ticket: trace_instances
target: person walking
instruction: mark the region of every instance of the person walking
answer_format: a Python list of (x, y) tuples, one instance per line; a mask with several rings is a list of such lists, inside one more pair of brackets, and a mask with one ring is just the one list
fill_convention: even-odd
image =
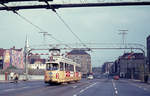
[(18, 81), (19, 77), (17, 73), (14, 73), (14, 83), (18, 83)]
[(11, 72), (10, 75), (11, 80), (13, 80), (14, 74), (14, 72)]

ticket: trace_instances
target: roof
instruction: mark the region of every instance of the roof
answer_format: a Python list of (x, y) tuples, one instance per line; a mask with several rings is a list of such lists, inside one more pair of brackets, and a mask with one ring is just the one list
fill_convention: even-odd
[(14, 45), (13, 48), (11, 48), (8, 50), (12, 49), (10, 50), (21, 51), (22, 49), (23, 48), (17, 49), (15, 47)]
[(38, 58), (33, 58), (30, 60), (30, 64), (34, 64), (36, 62), (42, 62), (40, 63), (45, 64), (46, 60), (47, 59), (40, 59), (42, 58), (36, 59)]
[(18, 49), (14, 49), (16, 48), (15, 47), (8, 49), (6, 49), (0, 48), (0, 56), (3, 56), (5, 51), (8, 50), (13, 50), (18, 51), (22, 51), (22, 48)]
[(72, 50), (72, 51), (67, 54), (69, 55), (90, 55), (88, 53), (83, 50)]
[(147, 38), (148, 41), (150, 38), (150, 34)]
[(143, 59), (144, 57), (143, 53), (125, 53), (120, 57), (123, 58), (130, 59), (128, 58), (137, 59)]

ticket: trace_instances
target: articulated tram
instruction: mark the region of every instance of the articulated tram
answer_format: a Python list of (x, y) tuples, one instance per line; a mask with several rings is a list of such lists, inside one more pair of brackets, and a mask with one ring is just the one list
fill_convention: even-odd
[(78, 64), (72, 60), (63, 56), (61, 56), (58, 54), (53, 55), (55, 54), (51, 55), (49, 59), (46, 63), (46, 68), (44, 81), (46, 82), (44, 83), (62, 83), (75, 81), (76, 82), (80, 80), (81, 80), (81, 75), (80, 68), (81, 68), (80, 64)]

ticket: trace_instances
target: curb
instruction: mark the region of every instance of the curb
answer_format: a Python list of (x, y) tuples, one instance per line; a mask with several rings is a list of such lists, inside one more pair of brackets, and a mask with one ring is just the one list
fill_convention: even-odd
[(147, 83), (143, 82), (140, 80), (133, 79), (129, 79), (129, 81), (137, 83), (143, 83), (149, 85), (150, 85), (150, 81)]

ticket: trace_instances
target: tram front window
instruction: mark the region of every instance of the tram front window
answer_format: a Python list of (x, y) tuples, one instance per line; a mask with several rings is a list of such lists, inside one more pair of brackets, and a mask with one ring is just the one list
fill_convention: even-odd
[(47, 64), (46, 68), (47, 67), (46, 69), (49, 70), (58, 70), (59, 67), (57, 63), (49, 63), (51, 64)]

